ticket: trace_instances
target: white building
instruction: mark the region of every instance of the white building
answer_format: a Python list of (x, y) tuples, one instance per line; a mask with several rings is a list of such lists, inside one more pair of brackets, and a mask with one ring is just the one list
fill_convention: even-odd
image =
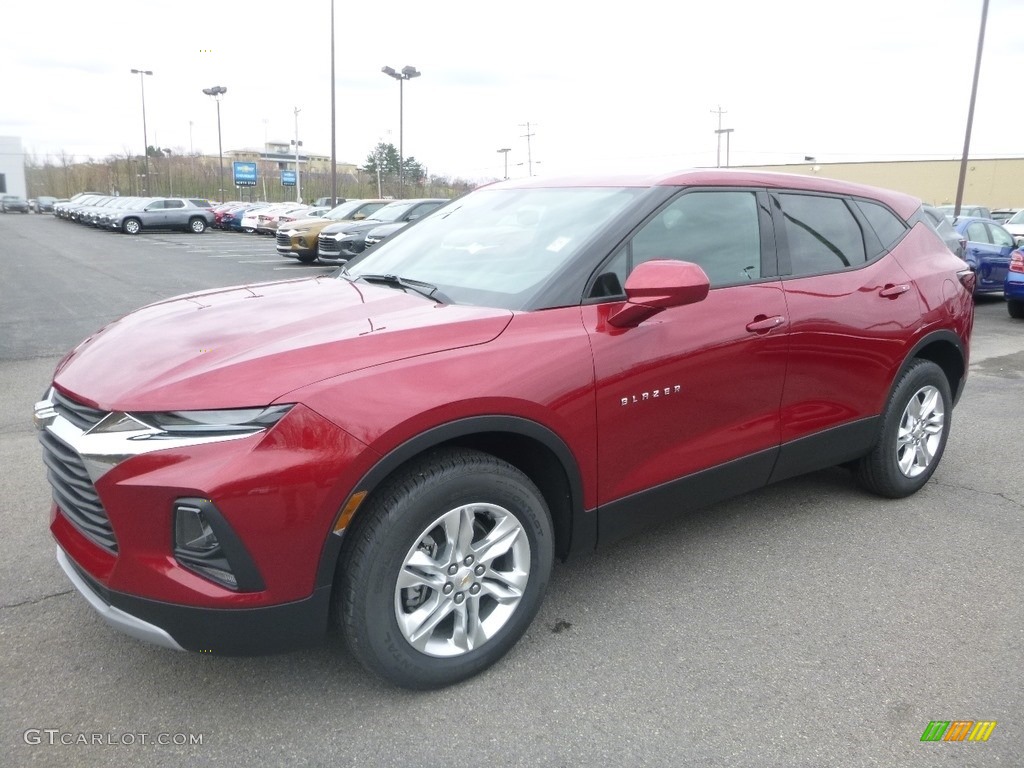
[(27, 198), (27, 189), (25, 173), (25, 157), (20, 138), (0, 136), (0, 193), (18, 195)]

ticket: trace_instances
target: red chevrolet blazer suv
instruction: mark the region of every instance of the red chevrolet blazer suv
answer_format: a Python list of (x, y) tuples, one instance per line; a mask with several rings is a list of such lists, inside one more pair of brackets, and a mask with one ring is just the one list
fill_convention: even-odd
[(397, 685), (416, 688), (444, 687), (497, 662), (525, 631), (539, 609), (554, 558), (587, 551), (676, 515), (792, 476), (835, 465), (848, 466), (870, 492), (893, 498), (912, 494), (928, 481), (940, 461), (968, 369), (973, 276), (923, 218), (920, 201), (900, 193), (816, 178), (738, 171), (698, 170), (657, 177), (530, 179), (492, 184), (449, 203), (327, 276), (209, 290), (142, 307), (90, 336), (63, 358), (35, 414), (53, 498), (51, 525), (61, 568), (103, 619), (123, 632), (170, 648), (226, 654), (284, 651), (319, 641), (334, 623), (361, 664)]

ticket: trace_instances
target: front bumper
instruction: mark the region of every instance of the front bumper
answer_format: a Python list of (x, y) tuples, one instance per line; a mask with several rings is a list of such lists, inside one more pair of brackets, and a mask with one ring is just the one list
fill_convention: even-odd
[(142, 620), (106, 602), (90, 585), (73, 565), (63, 550), (57, 547), (57, 561), (73, 585), (107, 624), (118, 630), (138, 639), (174, 650), (185, 650), (167, 632), (155, 625)]
[(322, 642), (327, 632), (331, 586), (318, 587), (309, 598), (285, 604), (251, 609), (215, 609), (178, 605), (132, 596), (106, 589), (81, 569), (58, 547), (57, 560), (77, 590), (110, 626), (135, 638), (167, 648), (225, 655), (248, 655), (284, 652), (312, 646)]

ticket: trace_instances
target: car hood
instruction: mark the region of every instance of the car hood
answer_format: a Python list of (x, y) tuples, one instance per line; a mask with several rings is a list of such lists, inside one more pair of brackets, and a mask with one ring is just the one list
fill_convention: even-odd
[(322, 230), (324, 227), (335, 224), (344, 226), (358, 223), (354, 220), (338, 220), (326, 219), (322, 217), (316, 217), (312, 218), (300, 219), (287, 223), (287, 228), (299, 232), (310, 231), (315, 229)]
[(438, 304), (419, 295), (383, 286), (325, 277), (220, 289), (178, 297), (142, 308), (106, 326), (74, 349), (58, 366), (53, 383), (77, 399), (102, 410), (151, 411), (245, 407), (270, 404), (295, 389), (324, 379), (392, 361), (492, 341), (504, 330), (513, 316), (509, 310)]
[(330, 222), (329, 225), (322, 230), (321, 234), (334, 234), (364, 231), (378, 226), (382, 226), (384, 222), (367, 218), (367, 219), (337, 222)]

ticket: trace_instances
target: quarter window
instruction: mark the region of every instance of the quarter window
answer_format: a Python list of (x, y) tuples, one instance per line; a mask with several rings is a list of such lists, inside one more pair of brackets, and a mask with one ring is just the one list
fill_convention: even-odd
[(858, 200), (857, 204), (881, 243), (883, 248), (888, 249), (905, 234), (906, 228), (904, 222), (887, 208), (879, 204), (863, 200)]
[(842, 199), (809, 195), (781, 194), (780, 198), (789, 250), (792, 275), (797, 276), (835, 272), (866, 263), (866, 251), (863, 233), (855, 217)]

